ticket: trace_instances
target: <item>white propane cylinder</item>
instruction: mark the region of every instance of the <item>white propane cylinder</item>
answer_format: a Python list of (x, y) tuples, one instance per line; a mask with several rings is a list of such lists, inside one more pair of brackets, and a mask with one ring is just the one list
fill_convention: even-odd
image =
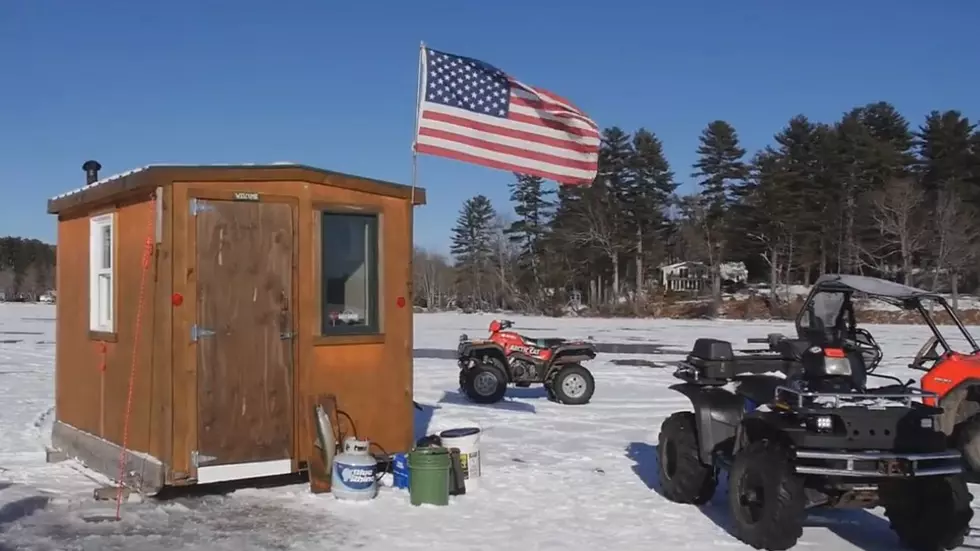
[(334, 457), (331, 479), (331, 491), (336, 499), (361, 501), (373, 499), (377, 496), (378, 490), (376, 473), (377, 469), (377, 461), (369, 452), (370, 443), (365, 440), (359, 440), (353, 437), (344, 439), (343, 452)]
[(477, 427), (466, 427), (446, 430), (439, 433), (442, 445), (448, 449), (455, 448), (459, 450), (461, 466), (463, 471), (465, 488), (467, 492), (478, 488), (481, 474), (481, 467), (480, 444), (481, 429)]

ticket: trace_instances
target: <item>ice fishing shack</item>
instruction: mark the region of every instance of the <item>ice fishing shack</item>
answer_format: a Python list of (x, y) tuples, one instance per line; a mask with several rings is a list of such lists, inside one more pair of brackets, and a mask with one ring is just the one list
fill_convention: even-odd
[(49, 461), (73, 457), (102, 473), (150, 495), (165, 487), (287, 474), (305, 469), (316, 439), (311, 412), (316, 395), (333, 394), (345, 432), (372, 440), (390, 453), (407, 450), (412, 443), (413, 403), (412, 248), (413, 206), (425, 204), (425, 190), (296, 164), (221, 166), (148, 166), (100, 179), (98, 161), (84, 163), (85, 185), (48, 200), (48, 213), (57, 215), (57, 290), (55, 414)]

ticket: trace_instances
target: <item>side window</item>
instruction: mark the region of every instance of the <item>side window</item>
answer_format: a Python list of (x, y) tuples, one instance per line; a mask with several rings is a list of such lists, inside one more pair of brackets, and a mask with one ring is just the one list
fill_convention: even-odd
[(115, 333), (114, 314), (114, 240), (115, 230), (114, 226), (115, 214), (106, 214), (90, 218), (89, 280), (90, 284), (89, 306), (90, 312), (90, 331)]
[(321, 213), (320, 228), (321, 322), (321, 336), (380, 333), (379, 258), (379, 220), (376, 214), (354, 214), (325, 211)]

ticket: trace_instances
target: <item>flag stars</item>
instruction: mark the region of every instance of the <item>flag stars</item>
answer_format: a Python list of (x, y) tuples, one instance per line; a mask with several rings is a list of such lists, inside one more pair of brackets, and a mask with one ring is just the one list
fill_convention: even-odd
[(506, 74), (490, 65), (474, 60), (427, 50), (425, 73), (430, 77), (424, 100), (485, 115), (499, 117), (507, 117), (509, 113), (509, 103), (510, 83)]

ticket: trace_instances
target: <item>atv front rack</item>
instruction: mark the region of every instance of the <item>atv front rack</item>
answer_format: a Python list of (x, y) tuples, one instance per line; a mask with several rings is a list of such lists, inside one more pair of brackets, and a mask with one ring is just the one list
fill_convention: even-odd
[(937, 394), (913, 387), (908, 387), (907, 392), (901, 393), (831, 393), (803, 391), (786, 386), (777, 386), (775, 396), (776, 402), (785, 404), (794, 409), (835, 409), (845, 407), (863, 407), (871, 409), (878, 409), (890, 407), (912, 407), (912, 403), (922, 403), (925, 398), (936, 398)]
[(902, 453), (869, 451), (855, 452), (797, 449), (795, 455), (798, 461), (793, 465), (797, 474), (844, 477), (901, 478), (953, 475), (963, 472), (961, 453), (955, 450), (930, 453)]

